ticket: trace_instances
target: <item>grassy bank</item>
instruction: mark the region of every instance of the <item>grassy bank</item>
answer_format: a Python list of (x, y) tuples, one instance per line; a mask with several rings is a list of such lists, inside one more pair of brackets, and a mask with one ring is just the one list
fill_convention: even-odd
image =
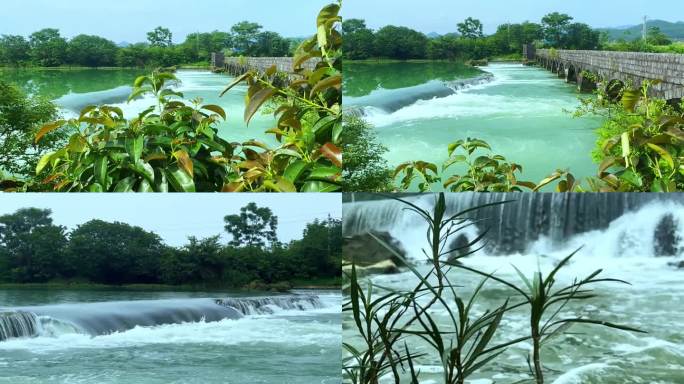
[(78, 281), (61, 281), (42, 283), (0, 283), (0, 290), (99, 290), (106, 291), (110, 290), (129, 291), (210, 291), (218, 290), (235, 291), (283, 291), (288, 289), (337, 289), (341, 287), (341, 278), (336, 277), (332, 278), (300, 279), (295, 279), (291, 281), (268, 284), (253, 284), (243, 287), (237, 287), (226, 285), (207, 284), (187, 285), (143, 284), (110, 285)]

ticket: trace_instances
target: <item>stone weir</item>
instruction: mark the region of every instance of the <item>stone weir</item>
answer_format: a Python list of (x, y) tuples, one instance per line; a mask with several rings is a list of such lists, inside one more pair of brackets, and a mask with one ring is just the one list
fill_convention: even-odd
[[(238, 76), (251, 70), (255, 70), (259, 72), (263, 72), (275, 65), (278, 72), (286, 74), (290, 81), (298, 76), (293, 71), (293, 57), (226, 57), (221, 53), (212, 53), (212, 67), (214, 71), (221, 72), (225, 72), (233, 76)], [(314, 70), (320, 59), (309, 59), (301, 65), (306, 69)]]
[(660, 80), (661, 84), (651, 86), (651, 96), (668, 100), (677, 100), (684, 97), (684, 54), (673, 54), (576, 50), (535, 49), (527, 45), (524, 50), (524, 55), (527, 62), (534, 62), (556, 74), (568, 82), (576, 83), (580, 91), (590, 91), (596, 88), (597, 84), (585, 75), (587, 72), (599, 75), (607, 85), (614, 81), (625, 83), (631, 82), (638, 87), (646, 80)]

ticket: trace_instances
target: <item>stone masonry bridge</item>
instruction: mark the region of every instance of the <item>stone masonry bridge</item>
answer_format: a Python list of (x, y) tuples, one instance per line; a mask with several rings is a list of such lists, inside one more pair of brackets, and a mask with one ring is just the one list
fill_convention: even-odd
[[(240, 75), (250, 70), (256, 70), (260, 72), (264, 72), (272, 66), (276, 65), (277, 71), (286, 74), (291, 79), (296, 76), (293, 71), (293, 59), (290, 57), (226, 57), (221, 53), (212, 53), (212, 68), (216, 71), (223, 71), (235, 76)], [(302, 67), (306, 69), (314, 69), (320, 59), (310, 59), (303, 63)]]
[(540, 49), (536, 50), (531, 46), (526, 46), (524, 50), (524, 56), (527, 62), (535, 62), (557, 74), (568, 82), (576, 83), (580, 91), (589, 91), (595, 89), (597, 85), (593, 80), (584, 76), (586, 71), (600, 76), (607, 85), (614, 81), (619, 81), (625, 84), (630, 82), (639, 87), (644, 80), (659, 80), (663, 82), (651, 87), (651, 96), (667, 100), (680, 99), (684, 97), (684, 54), (671, 54), (628, 52)]

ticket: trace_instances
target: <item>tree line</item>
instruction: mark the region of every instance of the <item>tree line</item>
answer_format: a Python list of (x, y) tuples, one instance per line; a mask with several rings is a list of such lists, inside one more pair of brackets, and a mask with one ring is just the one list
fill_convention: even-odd
[(20, 35), (0, 35), (0, 65), (13, 66), (57, 67), (67, 65), (90, 67), (165, 67), (209, 61), (212, 52), (223, 52), (228, 55), (255, 56), (286, 56), (292, 53), (302, 39), (286, 38), (275, 32), (264, 31), (262, 26), (256, 23), (244, 21), (232, 26), (229, 32), (217, 31), (206, 33), (193, 33), (188, 35), (183, 43), (174, 45), (172, 32), (168, 28), (159, 27), (148, 33), (146, 42), (120, 46), (110, 40), (99, 36), (82, 34), (69, 39), (63, 37), (58, 29), (47, 28), (33, 33), (27, 38)]
[(232, 241), (223, 245), (219, 235), (206, 238), (189, 237), (187, 244), (177, 247), (167, 245), (157, 234), (126, 223), (91, 220), (69, 231), (65, 227), (54, 224), (49, 209), (26, 208), (0, 217), (0, 283), (39, 283), (63, 281), (118, 285), (125, 284), (157, 284), (214, 286), (226, 287), (263, 286), (300, 279), (334, 278), (341, 275), (341, 251), (342, 243), (341, 220), (336, 219), (316, 220), (307, 224), (301, 238), (285, 244), (279, 241), (276, 234), (278, 219), (270, 209), (251, 203), (241, 209), (239, 214), (227, 215), (225, 219), (225, 231), (232, 235)]
[(456, 60), (477, 60), (500, 57), (513, 56), (520, 57), (524, 44), (534, 44), (538, 47), (564, 49), (577, 49), (592, 50), (599, 49), (622, 50), (653, 50), (655, 46), (667, 45), (673, 43), (656, 27), (650, 27), (646, 39), (634, 42), (618, 41), (609, 41), (608, 35), (592, 28), (587, 24), (574, 22), (572, 17), (566, 14), (555, 12), (543, 17), (539, 23), (530, 22), (502, 24), (498, 26), (496, 32), (490, 35), (484, 35), (481, 21), (470, 17), (458, 24), (455, 32), (440, 36), (429, 36), (408, 27), (389, 25), (375, 31), (367, 27), (363, 19), (348, 19), (343, 22), (344, 46), (344, 58), (352, 60), (375, 59), (379, 58), (405, 60), (411, 59)]

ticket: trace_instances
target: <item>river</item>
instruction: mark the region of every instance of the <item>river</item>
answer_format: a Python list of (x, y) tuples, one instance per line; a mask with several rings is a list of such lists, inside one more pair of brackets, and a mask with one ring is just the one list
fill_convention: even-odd
[(593, 131), (600, 126), (600, 119), (591, 117), (573, 118), (571, 113), (580, 105), (576, 88), (546, 70), (514, 63), (495, 63), (477, 70), (457, 63), (439, 62), (414, 62), (366, 63), (345, 62), (345, 108), (361, 108), (366, 120), (374, 126), (380, 142), (390, 150), (385, 156), (391, 166), (412, 160), (424, 160), (440, 164), (447, 159), (447, 145), (460, 139), (473, 138), (483, 139), (491, 145), (494, 153), (504, 155), (509, 161), (523, 165), (522, 180), (537, 182), (558, 169), (568, 169), (578, 178), (595, 175), (597, 167), (592, 161), (591, 154), (596, 138)]
[(33, 290), (0, 290), (0, 383), (133, 383), (248, 383), (281, 384), (286, 377), (289, 384), (332, 384), (340, 382), (340, 293), (331, 291), (304, 291), (286, 295), (267, 295), (249, 296), (243, 293), (207, 292), (172, 292)]
[[(577, 325), (570, 328), (568, 334), (556, 338), (542, 349), (548, 384), (626, 384), (646, 383), (677, 384), (682, 382), (684, 367), (684, 271), (673, 266), (684, 260), (684, 196), (680, 194), (479, 194), (464, 193), (447, 195), (448, 215), (467, 208), (507, 200), (515, 201), (474, 212), (468, 216), (475, 225), (460, 232), (470, 241), (488, 228), (486, 248), (462, 260), (466, 265), (524, 286), (512, 265), (516, 266), (529, 276), (539, 269), (546, 274), (564, 257), (583, 246), (568, 266), (556, 275), (556, 287), (571, 284), (575, 278), (583, 278), (599, 268), (603, 269), (602, 276), (627, 280), (631, 285), (601, 283), (593, 287), (599, 296), (589, 301), (567, 306), (560, 313), (561, 317), (583, 316), (633, 326), (649, 332), (641, 334), (595, 326)], [(405, 209), (396, 201), (381, 200), (344, 204), (344, 234), (349, 236), (371, 230), (388, 232), (401, 244), (410, 260), (424, 273), (428, 271), (421, 249), (425, 244), (426, 224), (414, 213)], [(523, 342), (511, 347), (491, 364), (470, 377), (472, 384), (510, 384), (529, 378), (526, 359), (532, 344)], [(494, 340), (501, 342), (529, 334), (529, 311), (515, 310), (505, 315)], [(503, 299), (515, 296), (512, 290), (498, 283), (486, 284), (475, 307), (477, 314), (502, 304)], [(419, 282), (410, 271), (397, 274), (370, 276), (370, 280), (379, 286), (409, 290)], [(441, 384), (441, 365), (434, 355), (417, 358), (417, 368), (421, 370), (421, 383)], [(467, 299), (481, 278), (474, 274), (456, 269), (448, 273), (452, 282), (458, 285), (457, 292)], [(346, 313), (343, 322), (345, 341), (356, 342), (353, 319)], [(432, 194), (411, 198), (416, 205), (430, 209), (435, 202)], [(408, 343), (415, 353), (429, 352), (426, 343), (410, 337)], [(430, 315), (445, 328), (448, 320), (445, 310), (433, 309)], [(443, 297), (452, 303), (449, 293)]]
[[(60, 109), (63, 116), (68, 118), (77, 116), (81, 109), (89, 105), (109, 104), (121, 107), (127, 118), (135, 117), (137, 113), (156, 103), (153, 97), (148, 96), (128, 103), (127, 99), (131, 92), (133, 83), (138, 76), (148, 74), (148, 71), (135, 69), (67, 69), (45, 70), (24, 70), (0, 69), (0, 79), (18, 85), (28, 93), (45, 97), (53, 101)], [(222, 97), (218, 96), (233, 78), (224, 74), (216, 74), (203, 70), (180, 70), (175, 73), (180, 82), (173, 88), (183, 93), (187, 102), (200, 96), (205, 104), (217, 104), (224, 108), (228, 116), (227, 120), (219, 125), (219, 135), (232, 142), (241, 142), (256, 139), (275, 145), (275, 139), (264, 131), (273, 127), (274, 121), (273, 116), (257, 113), (248, 127), (244, 122), (244, 100), (247, 90), (247, 86), (237, 86)]]

